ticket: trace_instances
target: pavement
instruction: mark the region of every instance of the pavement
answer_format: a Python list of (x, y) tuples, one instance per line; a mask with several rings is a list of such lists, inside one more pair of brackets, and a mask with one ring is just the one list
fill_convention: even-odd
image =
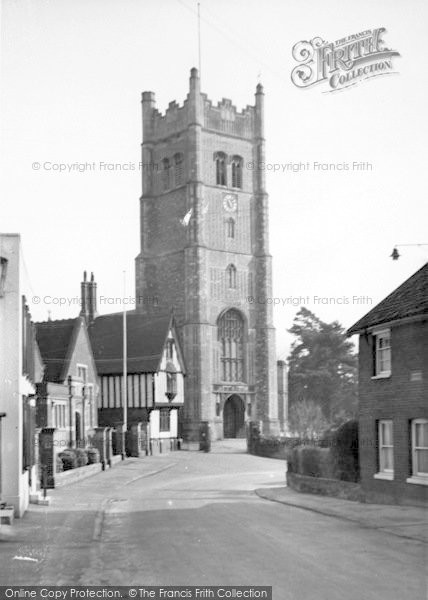
[(408, 506), (370, 504), (311, 494), (300, 493), (290, 488), (281, 486), (268, 489), (257, 489), (256, 494), (261, 498), (310, 511), (324, 515), (357, 523), (362, 527), (380, 530), (386, 533), (423, 542), (428, 544), (428, 508), (423, 508)]
[(284, 489), (285, 465), (283, 461), (247, 455), (243, 440), (227, 440), (214, 444), (210, 453), (184, 451), (139, 459), (128, 459), (111, 469), (87, 479), (50, 492), (51, 506), (31, 505), (24, 518), (15, 520), (14, 525), (0, 527), (0, 585), (99, 585), (103, 586), (180, 585), (272, 585), (274, 600), (399, 600), (426, 600), (427, 543), (420, 538), (424, 515), (416, 508), (367, 505), (298, 493)]

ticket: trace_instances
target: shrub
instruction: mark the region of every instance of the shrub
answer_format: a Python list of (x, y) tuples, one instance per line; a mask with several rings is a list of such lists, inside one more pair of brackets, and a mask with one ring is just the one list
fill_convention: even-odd
[(63, 451), (58, 455), (62, 461), (63, 465), (63, 470), (65, 471), (76, 468), (77, 466), (77, 460), (76, 456), (75, 451), (71, 449), (68, 449)]
[(355, 482), (359, 481), (359, 467), (358, 444), (358, 420), (351, 420), (345, 423), (330, 435), (331, 449), (332, 456), (335, 469), (335, 476), (340, 480)]
[(77, 466), (78, 467), (86, 466), (88, 463), (88, 455), (86, 450), (79, 448), (78, 447), (75, 451)]
[(58, 454), (56, 457), (56, 472), (59, 473), (63, 471), (63, 462), (60, 456)]
[(100, 462), (100, 453), (98, 449), (96, 448), (90, 448), (87, 450), (88, 464), (94, 464)]

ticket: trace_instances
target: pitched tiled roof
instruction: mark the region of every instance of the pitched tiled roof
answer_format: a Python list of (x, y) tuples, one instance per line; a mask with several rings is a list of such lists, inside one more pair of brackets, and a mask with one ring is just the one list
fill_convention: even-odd
[[(127, 373), (150, 372), (156, 372), (159, 367), (168, 333), (172, 319), (170, 315), (162, 317), (147, 317), (135, 312), (129, 312), (127, 316)], [(98, 374), (121, 374), (123, 370), (123, 316), (121, 312), (97, 317), (94, 322), (89, 328), (89, 333), (96, 363)]]
[(35, 323), (36, 333), (36, 337), (41, 356), (45, 365), (45, 378), (51, 382), (63, 382), (65, 367), (71, 342), (73, 338), (73, 333), (79, 318), (73, 318), (75, 319), (57, 320)]
[(347, 333), (350, 335), (361, 332), (367, 328), (410, 317), (428, 316), (428, 263), (427, 263), (363, 317), (350, 328)]

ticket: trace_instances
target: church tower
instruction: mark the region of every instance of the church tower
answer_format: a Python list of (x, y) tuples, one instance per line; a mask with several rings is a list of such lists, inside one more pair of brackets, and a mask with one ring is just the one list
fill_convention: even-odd
[(142, 158), (143, 185), (141, 201), (141, 251), (136, 260), (136, 285), (137, 309), (147, 314), (166, 314), (173, 308), (183, 343), (187, 370), (185, 393), (185, 410), (182, 421), (183, 435), (190, 440), (198, 440), (200, 421), (210, 422), (213, 439), (245, 436), (245, 421), (262, 421), (264, 432), (278, 432), (277, 373), (275, 347), (275, 332), (272, 321), (272, 280), (268, 238), (268, 198), (265, 188), (265, 171), (254, 167), (264, 161), (264, 97), (262, 85), (257, 86), (254, 105), (239, 112), (227, 98), (215, 105), (201, 92), (198, 71), (194, 67), (191, 71), (189, 94), (181, 107), (173, 100), (163, 116), (156, 108), (154, 92), (142, 93), (143, 131)]

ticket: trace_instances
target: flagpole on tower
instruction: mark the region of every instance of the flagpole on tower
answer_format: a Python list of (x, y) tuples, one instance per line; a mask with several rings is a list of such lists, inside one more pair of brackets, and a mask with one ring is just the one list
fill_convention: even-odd
[(199, 75), (200, 80), (201, 78), (201, 36), (200, 15), (200, 2), (198, 2), (197, 7), (198, 28), (198, 59)]

